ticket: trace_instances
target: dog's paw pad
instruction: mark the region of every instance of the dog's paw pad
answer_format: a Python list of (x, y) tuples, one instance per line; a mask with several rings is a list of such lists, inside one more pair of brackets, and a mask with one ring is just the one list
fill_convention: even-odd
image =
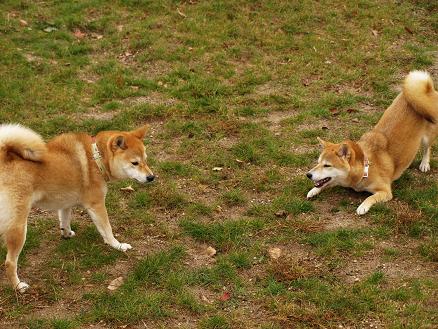
[(124, 243), (120, 243), (120, 244), (117, 249), (124, 252), (130, 249), (132, 249), (132, 246), (130, 244)]
[(369, 207), (365, 205), (361, 204), (357, 209), (357, 211), (356, 211), (358, 215), (362, 215), (366, 214), (369, 210)]
[(25, 293), (30, 287), (27, 283), (23, 282), (19, 282), (19, 283), (16, 288), (17, 291), (21, 293)]
[(421, 163), (419, 167), (420, 171), (424, 173), (429, 171), (430, 169), (430, 164), (428, 163)]

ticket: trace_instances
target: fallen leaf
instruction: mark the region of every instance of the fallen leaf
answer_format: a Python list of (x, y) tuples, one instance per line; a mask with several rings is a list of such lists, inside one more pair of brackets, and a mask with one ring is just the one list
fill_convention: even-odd
[(135, 191), (130, 184), (129, 186), (121, 188), (119, 189), (122, 191), (132, 192)]
[(216, 249), (210, 246), (208, 248), (207, 246), (206, 252), (208, 256), (212, 257), (217, 253)]
[(90, 33), (91, 37), (98, 40), (103, 38), (103, 35), (102, 35), (95, 33), (91, 33), (91, 35)]
[(226, 301), (230, 299), (231, 295), (229, 292), (225, 291), (219, 298), (220, 301)]
[(188, 16), (182, 12), (181, 12), (179, 8), (177, 8), (177, 13), (181, 16), (185, 18)]
[(376, 30), (372, 30), (372, 34), (376, 37), (378, 36), (378, 31)]
[(310, 83), (309, 79), (303, 79), (302, 82), (303, 85), (307, 87), (308, 85), (309, 87)]
[(119, 277), (111, 281), (107, 288), (112, 291), (116, 290), (117, 289), (122, 285), (124, 281), (123, 277)]
[(235, 161), (239, 163), (244, 163), (244, 161), (236, 158)]
[(213, 167), (212, 170), (215, 171), (220, 171), (224, 169), (221, 167)]
[(321, 129), (326, 130), (330, 129), (327, 127), (329, 126), (322, 126)]
[(353, 117), (352, 122), (357, 123), (359, 123), (359, 119), (358, 118), (354, 118)]
[(413, 34), (415, 33), (412, 31), (413, 30), (408, 27), (406, 25), (404, 28), (408, 33)]
[(334, 116), (340, 115), (338, 114), (340, 113), (338, 109), (334, 108), (330, 109), (329, 108), (329, 112)]
[(85, 37), (86, 35), (85, 33), (80, 30), (81, 29), (76, 28), (73, 32), (73, 34), (76, 38), (81, 39)]
[(33, 62), (37, 60), (37, 58), (31, 54), (24, 54), (24, 56), (28, 62)]
[(28, 22), (22, 19), (19, 20), (21, 26), (24, 26), (22, 27), (28, 26)]
[(48, 26), (50, 27), (46, 27), (43, 31), (47, 33), (50, 33), (57, 30), (57, 29), (56, 27)]
[(281, 249), (277, 247), (273, 247), (275, 248), (270, 248), (268, 251), (270, 258), (275, 260), (279, 258), (280, 258), (281, 254)]
[(285, 217), (289, 214), (284, 210), (280, 210), (276, 212), (275, 215), (275, 216), (280, 217)]
[(346, 110), (348, 114), (349, 113), (354, 113), (358, 112), (356, 109), (350, 108)]
[(211, 303), (209, 299), (204, 295), (201, 295), (201, 300), (203, 300), (205, 302), (210, 304)]

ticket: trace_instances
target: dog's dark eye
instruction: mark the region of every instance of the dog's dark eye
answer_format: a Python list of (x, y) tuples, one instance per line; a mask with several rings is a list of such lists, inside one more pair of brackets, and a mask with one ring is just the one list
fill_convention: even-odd
[(324, 167), (331, 167), (331, 165), (325, 164)]
[(140, 163), (137, 161), (131, 162), (132, 164), (132, 165), (136, 166)]

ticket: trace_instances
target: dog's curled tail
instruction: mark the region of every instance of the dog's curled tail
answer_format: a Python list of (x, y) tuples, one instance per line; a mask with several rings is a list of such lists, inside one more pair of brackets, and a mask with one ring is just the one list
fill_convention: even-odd
[(47, 151), (46, 145), (41, 136), (32, 130), (17, 124), (2, 124), (0, 127), (0, 151), (3, 155), (8, 153), (12, 153), (24, 159), (33, 161), (40, 162)]
[(433, 81), (429, 73), (422, 71), (413, 71), (409, 73), (404, 82), (403, 89), (403, 93), (407, 101), (413, 108), (416, 112), (430, 122), (435, 123), (438, 121), (438, 93), (435, 91)]

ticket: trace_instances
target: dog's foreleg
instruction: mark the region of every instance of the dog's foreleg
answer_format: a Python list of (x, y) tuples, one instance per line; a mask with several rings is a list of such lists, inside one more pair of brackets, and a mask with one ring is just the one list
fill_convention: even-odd
[(429, 141), (427, 137), (423, 137), (422, 142), (422, 143), (424, 150), (423, 157), (419, 167), (420, 171), (424, 172), (428, 172), (430, 169), (430, 163), (431, 147), (429, 143)]
[(365, 199), (362, 203), (357, 209), (357, 214), (360, 215), (366, 214), (373, 205), (379, 202), (384, 202), (388, 201), (392, 199), (392, 194), (390, 190), (388, 191), (378, 191), (374, 194)]
[(121, 251), (127, 251), (133, 247), (129, 244), (125, 243), (121, 243), (114, 237), (107, 213), (106, 208), (104, 204), (98, 204), (91, 207), (87, 207), (87, 210), (98, 230), (105, 242), (114, 248)]
[(21, 293), (23, 293), (29, 288), (28, 284), (19, 280), (17, 272), (17, 265), (18, 259), (25, 242), (27, 229), (26, 225), (28, 220), (24, 220), (24, 223), (20, 223), (17, 225), (13, 225), (6, 231), (5, 235), (5, 239), (7, 250), (6, 263), (5, 261), (6, 274), (11, 283), (13, 287)]
[(70, 225), (71, 219), (71, 208), (68, 208), (64, 209), (60, 209), (58, 212), (59, 220), (60, 224), (61, 236), (65, 238), (69, 238), (75, 236), (75, 232), (72, 230)]
[(307, 200), (308, 199), (312, 198), (320, 193), (324, 189), (322, 188), (314, 187), (308, 192), (307, 196)]

